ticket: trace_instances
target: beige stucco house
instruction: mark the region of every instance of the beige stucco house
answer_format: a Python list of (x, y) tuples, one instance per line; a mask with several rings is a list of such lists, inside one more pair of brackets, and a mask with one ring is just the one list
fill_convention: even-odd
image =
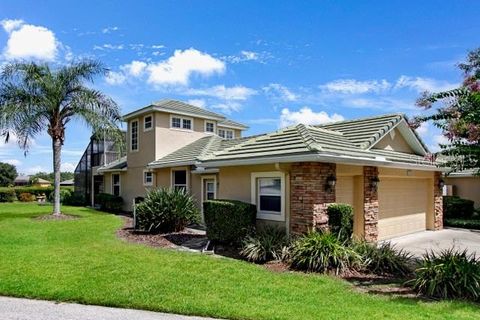
[(314, 126), (300, 124), (257, 136), (242, 137), (242, 133), (247, 127), (215, 113), (178, 101), (164, 100), (123, 116), (127, 126), (127, 156), (98, 168), (98, 173), (104, 176), (104, 191), (123, 196), (125, 210), (131, 210), (134, 198), (145, 195), (147, 189), (164, 186), (187, 189), (197, 200), (199, 207), (207, 199), (234, 199), (257, 204), (257, 222), (279, 225), (291, 233), (301, 233), (328, 222), (325, 211), (330, 203), (339, 202), (351, 204), (355, 210), (355, 234), (370, 240), (384, 239), (428, 229), (437, 230), (442, 228), (442, 198), (440, 186), (441, 173), (435, 164), (426, 160), (428, 151), (416, 133), (408, 125), (403, 114), (393, 114)]
[(475, 174), (475, 170), (465, 170), (465, 171), (450, 173), (445, 179), (445, 190), (444, 195), (453, 195), (458, 196), (462, 198), (467, 199), (474, 201), (475, 208), (480, 208), (480, 176)]

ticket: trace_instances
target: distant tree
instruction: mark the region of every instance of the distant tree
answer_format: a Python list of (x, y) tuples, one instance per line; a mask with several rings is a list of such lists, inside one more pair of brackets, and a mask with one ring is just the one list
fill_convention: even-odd
[(110, 98), (101, 92), (91, 88), (85, 83), (92, 83), (96, 76), (105, 75), (108, 71), (100, 62), (92, 61), (82, 61), (52, 69), (48, 64), (16, 62), (7, 64), (2, 67), (0, 75), (0, 133), (8, 142), (10, 135), (15, 134), (21, 147), (27, 152), (32, 138), (45, 130), (50, 136), (52, 141), (54, 181), (54, 198), (53, 215), (61, 215), (60, 200), (60, 184), (61, 150), (65, 140), (65, 132), (67, 124), (72, 120), (79, 120), (92, 128), (94, 132), (105, 132), (108, 136), (121, 141), (122, 134), (118, 127), (121, 117), (118, 105)]
[[(43, 172), (39, 172), (31, 176), (32, 179), (36, 179), (40, 178), (51, 182), (54, 182), (54, 178), (55, 176), (54, 172), (49, 173)], [(60, 175), (61, 178), (59, 179), (62, 181), (69, 180), (74, 178), (74, 173), (70, 172), (61, 172)]]
[(464, 72), (464, 80), (460, 87), (455, 89), (437, 93), (433, 93), (425, 92), (417, 101), (417, 105), (427, 110), (436, 107), (436, 103), (442, 103), (435, 110), (433, 114), (425, 116), (417, 117), (413, 123), (414, 127), (419, 126), (422, 122), (430, 121), (437, 127), (441, 129), (443, 134), (448, 140), (448, 144), (440, 144), (441, 150), (439, 153), (445, 161), (443, 165), (450, 168), (453, 171), (460, 171), (468, 169), (474, 169), (477, 174), (480, 174), (480, 48), (469, 53), (467, 57), (467, 61), (458, 65), (460, 69)]
[(15, 179), (18, 176), (17, 171), (15, 166), (7, 163), (0, 162), (0, 186), (3, 187), (9, 186), (13, 184)]

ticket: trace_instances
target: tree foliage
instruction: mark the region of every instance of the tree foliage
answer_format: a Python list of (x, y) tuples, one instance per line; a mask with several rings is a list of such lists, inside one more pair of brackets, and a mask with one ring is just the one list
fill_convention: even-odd
[(21, 148), (27, 152), (29, 148), (33, 137), (45, 131), (49, 134), (52, 140), (54, 176), (54, 214), (60, 214), (60, 179), (61, 149), (65, 140), (65, 131), (68, 123), (73, 120), (81, 121), (97, 133), (105, 133), (113, 139), (121, 141), (122, 134), (118, 127), (121, 118), (119, 107), (111, 98), (87, 85), (93, 82), (96, 77), (105, 75), (108, 71), (101, 63), (96, 61), (85, 60), (54, 68), (47, 64), (31, 62), (15, 62), (6, 64), (1, 68), (0, 77), (0, 134), (8, 141), (11, 137), (15, 136)]
[(467, 57), (467, 61), (458, 65), (464, 74), (464, 80), (460, 87), (455, 89), (442, 92), (434, 93), (424, 92), (417, 102), (417, 105), (427, 110), (435, 107), (437, 103), (441, 104), (432, 114), (425, 116), (417, 117), (413, 124), (414, 127), (420, 125), (421, 122), (430, 121), (437, 127), (441, 129), (443, 134), (448, 140), (448, 144), (440, 144), (441, 152), (439, 153), (444, 161), (443, 165), (450, 168), (453, 171), (460, 171), (468, 169), (475, 169), (476, 174), (480, 174), (480, 48), (469, 53)]
[(18, 176), (17, 171), (15, 166), (7, 163), (0, 162), (0, 187), (5, 187), (13, 184), (15, 179)]
[[(45, 172), (39, 172), (31, 176), (31, 178), (32, 180), (40, 178), (48, 181), (53, 182), (54, 180), (54, 172), (49, 173)], [(61, 172), (60, 175), (61, 179), (60, 180), (62, 181), (74, 179), (74, 173), (72, 172)]]

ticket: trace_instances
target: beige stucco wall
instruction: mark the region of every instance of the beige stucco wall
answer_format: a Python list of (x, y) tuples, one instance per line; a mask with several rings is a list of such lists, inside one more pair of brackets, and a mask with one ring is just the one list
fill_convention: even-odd
[(392, 130), (393, 134), (393, 139), (392, 137), (392, 133), (387, 134), (386, 136), (376, 143), (373, 147), (375, 149), (379, 149), (392, 150), (400, 152), (410, 153), (414, 154), (414, 152), (402, 135), (398, 129)]
[(475, 207), (480, 207), (480, 177), (447, 177), (445, 180), (446, 185), (453, 185), (453, 195), (456, 195), (462, 198), (473, 200), (475, 203)]

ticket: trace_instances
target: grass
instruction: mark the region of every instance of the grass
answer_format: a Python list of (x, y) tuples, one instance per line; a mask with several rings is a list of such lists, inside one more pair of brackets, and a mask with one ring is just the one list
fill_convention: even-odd
[(12, 203), (0, 205), (0, 295), (36, 298), (120, 307), (126, 307), (185, 314), (241, 319), (341, 319), (345, 318), (366, 319), (378, 318), (401, 319), (477, 319), (480, 309), (478, 305), (455, 301), (433, 302), (390, 296), (373, 295), (357, 292), (348, 283), (328, 276), (294, 273), (273, 273), (260, 266), (240, 261), (197, 254), (150, 248), (140, 245), (126, 243), (116, 238), (115, 232), (123, 223), (119, 217), (83, 208), (65, 207), (63, 212), (80, 216), (77, 220), (53, 221), (35, 220), (31, 217), (49, 213), (50, 208), (31, 204)]

